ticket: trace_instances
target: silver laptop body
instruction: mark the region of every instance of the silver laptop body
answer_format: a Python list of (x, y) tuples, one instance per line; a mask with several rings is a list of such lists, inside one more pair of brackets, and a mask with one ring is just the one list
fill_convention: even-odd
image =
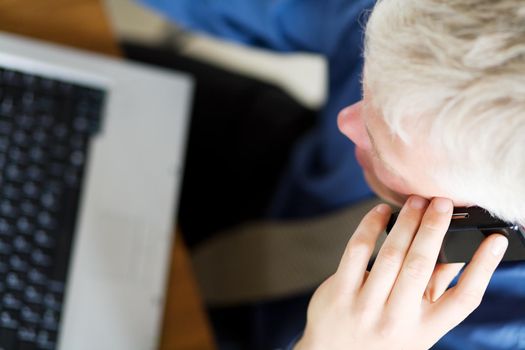
[(139, 350), (157, 349), (166, 291), (169, 262), (174, 230), (174, 219), (182, 174), (183, 158), (192, 85), (191, 80), (186, 76), (31, 40), (3, 33), (0, 36), (0, 68), (10, 68), (48, 77), (102, 88), (107, 92), (100, 132), (92, 140), (89, 152), (66, 287), (64, 308), (60, 321), (58, 350)]

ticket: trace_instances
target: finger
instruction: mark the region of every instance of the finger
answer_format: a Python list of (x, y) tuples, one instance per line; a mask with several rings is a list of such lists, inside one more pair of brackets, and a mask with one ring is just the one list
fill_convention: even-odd
[(418, 231), (413, 241), (402, 267), (389, 299), (389, 307), (393, 313), (400, 312), (407, 307), (407, 303), (416, 303), (420, 304), (424, 293), (434, 269), (444, 236), (450, 224), (453, 208), (452, 201), (445, 198), (434, 198), (425, 213)]
[(503, 256), (507, 246), (508, 242), (504, 236), (497, 234), (493, 234), (484, 240), (478, 249), (460, 277), (458, 283), (453, 287), (447, 290), (432, 306), (429, 322), (434, 325), (434, 329), (447, 330), (452, 329), (469, 315), (480, 303), (493, 273)]
[(375, 246), (377, 239), (384, 230), (391, 214), (391, 210), (389, 206), (385, 204), (380, 204), (366, 214), (350, 239), (347, 245), (339, 264), (336, 274), (336, 278), (342, 283), (342, 287), (349, 293), (354, 292), (360, 289), (364, 279), (367, 266)]
[(405, 203), (394, 226), (385, 241), (376, 258), (367, 280), (360, 293), (360, 300), (365, 306), (368, 301), (373, 305), (382, 306), (388, 297), (402, 265), (404, 259), (417, 229), (428, 202), (424, 198), (413, 196)]
[(445, 291), (448, 287), (452, 281), (458, 274), (465, 264), (463, 263), (450, 263), (446, 264), (438, 263), (433, 272), (429, 283), (426, 289), (425, 294), (425, 298), (430, 302), (435, 302)]

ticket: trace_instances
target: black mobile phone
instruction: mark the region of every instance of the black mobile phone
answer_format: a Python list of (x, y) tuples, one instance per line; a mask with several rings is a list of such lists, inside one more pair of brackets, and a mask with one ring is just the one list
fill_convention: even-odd
[[(469, 262), (482, 241), (487, 236), (493, 233), (499, 233), (504, 235), (508, 238), (509, 244), (502, 261), (525, 261), (525, 227), (518, 225), (509, 223), (498, 219), (489, 214), (487, 211), (479, 207), (455, 207), (453, 213), (450, 225), (445, 236), (438, 258), (438, 262), (444, 263), (461, 262)], [(392, 214), (387, 227), (387, 234), (389, 233), (398, 217), (399, 211)]]

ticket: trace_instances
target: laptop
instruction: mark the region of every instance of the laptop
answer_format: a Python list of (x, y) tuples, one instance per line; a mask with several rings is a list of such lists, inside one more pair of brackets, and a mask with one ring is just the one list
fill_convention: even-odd
[(0, 349), (125, 350), (157, 349), (164, 305), (177, 202), (182, 173), (184, 151), (192, 87), (191, 79), (185, 75), (104, 57), (0, 32)]

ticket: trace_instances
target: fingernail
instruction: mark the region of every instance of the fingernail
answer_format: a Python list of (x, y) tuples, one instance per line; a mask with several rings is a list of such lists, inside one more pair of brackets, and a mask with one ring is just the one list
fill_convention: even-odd
[(411, 208), (416, 209), (421, 209), (425, 207), (428, 201), (423, 198), (416, 196), (414, 196), (410, 198), (410, 200), (409, 204)]
[(386, 204), (381, 204), (376, 207), (376, 211), (382, 214), (385, 214), (389, 212), (390, 211), (390, 207)]
[(501, 235), (499, 235), (492, 241), (491, 251), (494, 256), (498, 256), (502, 254), (506, 249), (508, 242), (507, 238)]
[(432, 203), (433, 207), (437, 212), (441, 213), (445, 213), (451, 210), (452, 205), (450, 200), (443, 198), (434, 198)]

